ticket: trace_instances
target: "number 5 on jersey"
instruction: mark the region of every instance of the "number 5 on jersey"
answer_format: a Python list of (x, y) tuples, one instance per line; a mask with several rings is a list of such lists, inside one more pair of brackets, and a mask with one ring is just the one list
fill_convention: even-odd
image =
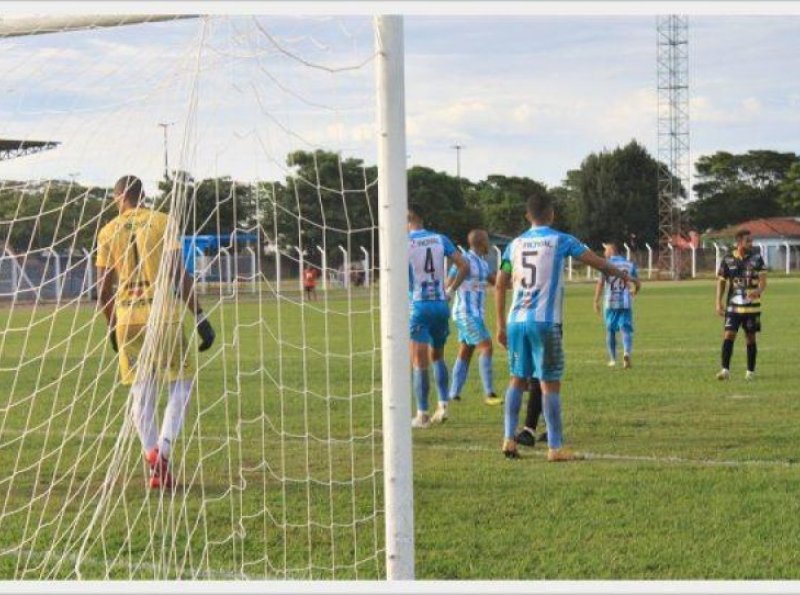
[(521, 282), (522, 287), (526, 289), (536, 286), (536, 271), (535, 258), (538, 254), (538, 251), (523, 251), (521, 254), (521, 263), (523, 271)]

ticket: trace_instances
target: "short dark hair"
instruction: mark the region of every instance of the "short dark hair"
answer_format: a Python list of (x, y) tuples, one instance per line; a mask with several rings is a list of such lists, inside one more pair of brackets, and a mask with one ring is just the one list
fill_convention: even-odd
[(528, 215), (534, 220), (542, 220), (553, 207), (553, 201), (551, 196), (545, 192), (538, 192), (528, 197), (526, 207)]
[(751, 234), (750, 230), (745, 228), (742, 228), (737, 231), (735, 235), (735, 239), (737, 242), (746, 236), (750, 236)]
[(144, 193), (141, 179), (133, 175), (127, 175), (118, 179), (114, 187), (114, 191), (115, 195), (123, 195), (126, 200), (134, 204), (138, 204), (143, 197), (144, 199)]
[(421, 224), (423, 223), (423, 219), (417, 210), (416, 210), (412, 207), (408, 208), (407, 221), (410, 223), (416, 223)]

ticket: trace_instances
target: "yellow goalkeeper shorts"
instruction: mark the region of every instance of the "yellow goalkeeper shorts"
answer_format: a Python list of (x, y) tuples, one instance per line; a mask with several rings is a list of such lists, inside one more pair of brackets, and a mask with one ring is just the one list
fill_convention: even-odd
[[(156, 380), (171, 382), (192, 375), (193, 370), (188, 352), (188, 343), (184, 334), (182, 323), (170, 323), (157, 325), (118, 325), (116, 329), (121, 381), (123, 385), (131, 385), (139, 378), (151, 377)], [(150, 333), (156, 333), (150, 338)]]

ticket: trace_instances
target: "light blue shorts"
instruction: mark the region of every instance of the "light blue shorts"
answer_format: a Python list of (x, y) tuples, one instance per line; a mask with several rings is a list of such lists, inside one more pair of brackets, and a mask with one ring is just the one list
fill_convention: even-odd
[(491, 336), (486, 327), (483, 319), (475, 316), (468, 316), (455, 319), (455, 324), (458, 331), (458, 338), (460, 342), (470, 346), (474, 346), (491, 339)]
[(416, 342), (429, 344), (436, 349), (440, 349), (445, 345), (449, 332), (449, 307), (446, 301), (429, 301), (425, 302), (412, 302), (409, 319), (411, 340)]
[(625, 309), (606, 309), (604, 315), (606, 327), (609, 332), (613, 332), (615, 333), (621, 330), (628, 333), (633, 333), (633, 325), (632, 310), (627, 308)]
[(509, 322), (507, 328), (509, 370), (512, 376), (525, 379), (535, 377), (545, 381), (557, 381), (562, 379), (564, 371), (564, 354), (562, 344), (562, 328), (560, 324), (533, 322)]

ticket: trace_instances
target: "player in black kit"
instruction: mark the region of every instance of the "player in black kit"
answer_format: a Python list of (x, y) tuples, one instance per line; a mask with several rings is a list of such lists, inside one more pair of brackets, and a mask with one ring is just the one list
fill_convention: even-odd
[[(754, 380), (757, 350), (756, 335), (761, 329), (761, 297), (766, 287), (766, 271), (762, 256), (752, 251), (752, 237), (749, 230), (741, 229), (736, 233), (736, 247), (723, 258), (719, 269), (716, 296), (716, 312), (725, 319), (721, 359), (723, 367), (717, 375), (718, 380), (727, 380), (730, 376), (730, 364), (735, 338), (740, 327), (744, 330), (747, 344), (747, 369), (745, 380)], [(722, 301), (727, 286), (727, 298)]]

